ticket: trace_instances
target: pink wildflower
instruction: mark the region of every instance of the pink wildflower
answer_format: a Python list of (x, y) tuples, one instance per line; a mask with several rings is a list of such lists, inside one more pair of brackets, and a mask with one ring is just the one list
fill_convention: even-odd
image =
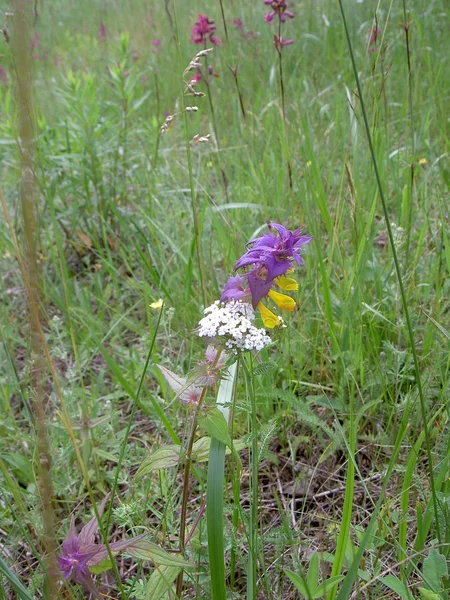
[(160, 46), (162, 43), (162, 41), (158, 39), (154, 39), (156, 40), (151, 40), (151, 42), (150, 42), (152, 46)]
[(102, 22), (97, 32), (98, 37), (100, 42), (105, 42), (107, 37), (107, 28), (105, 24), (103, 23)]
[(190, 80), (191, 85), (196, 85), (202, 78), (202, 74), (199, 72), (198, 72), (191, 77), (191, 82)]
[(208, 18), (206, 15), (199, 14), (192, 29), (192, 34), (191, 39), (192, 43), (206, 45), (208, 40), (215, 46), (219, 45), (223, 41), (214, 35), (216, 30), (216, 26), (214, 20)]
[(295, 42), (294, 41), (293, 39), (284, 40), (282, 36), (274, 35), (274, 45), (279, 53), (280, 51), (281, 53), (282, 48), (286, 46), (291, 45)]
[(285, 0), (264, 0), (264, 4), (265, 4), (271, 7), (273, 12), (269, 13), (264, 16), (265, 22), (272, 23), (276, 15), (283, 24), (287, 17), (292, 19), (295, 16), (293, 12), (287, 9), (287, 4)]
[(374, 26), (374, 27), (369, 28), (367, 32), (366, 38), (370, 44), (369, 49), (370, 52), (376, 52), (377, 50), (377, 46), (376, 48), (378, 38), (381, 36), (381, 29), (378, 27)]
[(4, 67), (2, 66), (0, 66), (0, 82), (3, 83), (8, 83), (8, 76), (6, 71)]
[(243, 29), (244, 31), (244, 25), (241, 19), (237, 18), (232, 20), (232, 25), (237, 29), (242, 31)]
[(40, 48), (41, 46), (40, 41), (39, 43), (40, 37), (41, 36), (37, 33), (35, 33), (34, 36), (31, 41), (31, 48), (33, 49)]

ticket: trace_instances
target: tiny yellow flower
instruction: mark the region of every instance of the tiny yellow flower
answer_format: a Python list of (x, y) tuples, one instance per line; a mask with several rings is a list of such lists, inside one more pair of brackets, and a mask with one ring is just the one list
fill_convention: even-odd
[(162, 308), (162, 307), (164, 303), (163, 299), (159, 299), (159, 300), (150, 304), (149, 307), (156, 310)]
[(423, 157), (419, 159), (419, 164), (422, 166), (426, 166), (428, 163), (427, 159)]
[(273, 313), (264, 305), (260, 302), (257, 307), (259, 309), (264, 326), (270, 329), (274, 328), (282, 324), (282, 319)]
[(268, 295), (275, 303), (279, 308), (290, 311), (294, 311), (296, 306), (295, 300), (289, 296), (280, 293), (273, 290), (268, 291)]
[(11, 258), (11, 255), (9, 251), (6, 251), (3, 256), (4, 259), (8, 259)]

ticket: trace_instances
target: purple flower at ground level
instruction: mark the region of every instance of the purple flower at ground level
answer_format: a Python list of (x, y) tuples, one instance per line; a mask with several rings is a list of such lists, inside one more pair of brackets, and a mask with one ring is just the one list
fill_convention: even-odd
[(215, 46), (219, 45), (222, 41), (222, 40), (214, 35), (216, 30), (216, 26), (214, 20), (210, 19), (205, 15), (199, 13), (192, 30), (191, 41), (196, 44), (206, 45), (208, 39)]
[[(100, 600), (104, 600), (95, 585), (89, 568), (97, 565), (109, 556), (106, 545), (96, 543), (95, 539), (98, 528), (98, 521), (95, 515), (81, 530), (78, 536), (75, 530), (74, 519), (72, 518), (68, 534), (62, 544), (62, 553), (57, 557), (58, 568), (65, 579), (71, 579), (82, 586)], [(136, 542), (144, 537), (146, 533), (134, 537), (109, 544), (110, 551), (114, 554), (132, 547)], [(109, 493), (104, 499), (98, 509), (99, 518), (103, 512), (110, 495)]]
[(239, 30), (244, 30), (244, 25), (241, 19), (237, 18), (232, 20), (232, 25)]
[(162, 42), (161, 40), (157, 39), (153, 40), (150, 41), (152, 42), (150, 42), (152, 46), (160, 46)]

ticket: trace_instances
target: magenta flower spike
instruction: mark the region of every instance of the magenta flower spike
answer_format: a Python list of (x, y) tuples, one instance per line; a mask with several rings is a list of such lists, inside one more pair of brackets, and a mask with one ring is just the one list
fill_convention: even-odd
[[(96, 543), (95, 538), (98, 531), (98, 521), (95, 515), (81, 530), (77, 536), (73, 516), (70, 525), (68, 534), (62, 544), (62, 552), (57, 559), (58, 567), (63, 577), (67, 580), (71, 580), (83, 586), (87, 590), (100, 600), (104, 600), (94, 583), (90, 568), (98, 564), (110, 555), (105, 544)], [(125, 550), (148, 534), (144, 533), (135, 537), (108, 544), (110, 551), (114, 554)], [(98, 509), (99, 518), (103, 512), (110, 495), (109, 493), (104, 499)]]
[(208, 40), (215, 46), (219, 45), (223, 41), (215, 35), (216, 27), (214, 20), (210, 19), (205, 15), (199, 13), (192, 29), (191, 42), (197, 44), (202, 45), (206, 45)]

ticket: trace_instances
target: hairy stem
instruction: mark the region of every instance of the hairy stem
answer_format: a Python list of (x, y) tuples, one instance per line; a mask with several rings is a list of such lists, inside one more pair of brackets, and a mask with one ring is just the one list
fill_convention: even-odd
[(14, 43), (14, 55), (17, 78), (17, 101), (19, 128), (19, 144), (21, 163), (21, 204), (24, 233), (24, 267), (27, 273), (26, 286), (27, 295), (31, 353), (31, 380), (39, 465), (39, 491), (42, 504), (43, 528), (42, 542), (46, 555), (46, 577), (45, 586), (50, 600), (57, 597), (57, 587), (58, 571), (55, 558), (56, 542), (54, 534), (55, 518), (52, 502), (53, 492), (51, 477), (51, 448), (48, 436), (46, 408), (48, 397), (46, 385), (48, 375), (40, 341), (41, 315), (37, 248), (38, 242), (38, 218), (34, 178), (35, 120), (33, 100), (31, 58), (30, 51), (30, 32), (31, 4), (25, 0), (15, 0), (14, 5), (15, 28)]

